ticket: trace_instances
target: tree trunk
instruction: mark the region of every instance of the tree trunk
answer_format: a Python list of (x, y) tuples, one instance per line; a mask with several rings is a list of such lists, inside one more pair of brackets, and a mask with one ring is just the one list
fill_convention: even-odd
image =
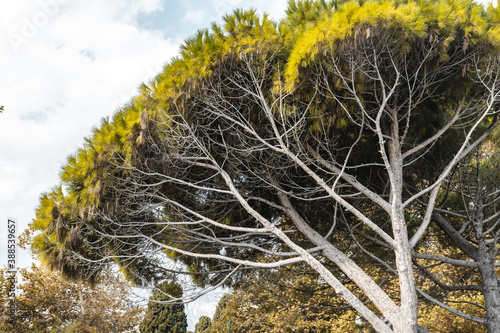
[(489, 333), (495, 333), (500, 332), (500, 290), (498, 282), (498, 277), (495, 268), (495, 264), (488, 254), (485, 254), (488, 258), (479, 262), (479, 269), (482, 277), (483, 285), (483, 294), (485, 302), (486, 313), (486, 324)]
[(405, 222), (402, 212), (399, 217), (393, 217), (393, 225), (395, 236), (396, 246), (396, 265), (399, 277), (400, 294), (401, 300), (399, 321), (393, 323), (394, 327), (393, 330), (397, 333), (414, 333), (418, 332), (417, 317), (417, 310), (418, 300), (416, 292), (416, 286), (413, 269), (412, 259), (409, 250), (410, 249)]
[[(399, 321), (393, 323), (395, 333), (418, 333), (418, 317), (417, 313), (418, 299), (416, 289), (416, 283), (413, 271), (413, 264), (404, 211), (403, 198), (403, 158), (401, 152), (401, 145), (399, 135), (399, 125), (397, 121), (391, 121), (389, 131), (391, 139), (387, 142), (388, 160), (384, 163), (388, 163), (387, 168), (391, 185), (391, 193), (390, 197), (391, 211), (391, 218), (393, 233), (395, 244), (394, 248), (396, 259), (396, 268), (399, 276), (400, 296), (401, 300)], [(381, 135), (381, 150), (384, 155), (384, 142)], [(392, 118), (397, 119), (398, 115), (395, 111), (391, 113)]]

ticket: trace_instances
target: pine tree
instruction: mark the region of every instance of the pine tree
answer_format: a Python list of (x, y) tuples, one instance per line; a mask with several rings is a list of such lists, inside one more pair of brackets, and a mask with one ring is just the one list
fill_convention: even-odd
[(141, 333), (186, 333), (187, 327), (187, 317), (184, 310), (184, 304), (169, 304), (164, 302), (171, 302), (174, 298), (178, 298), (182, 297), (182, 288), (178, 283), (165, 281), (157, 286), (152, 295), (148, 304), (148, 312), (139, 328)]
[[(469, 316), (423, 292), (414, 272), (414, 252), (430, 247), (425, 238), (430, 231), (431, 219), (440, 199), (438, 194), (455, 167), (500, 124), (498, 114), (500, 71), (500, 13), (491, 6), (486, 9), (470, 0), (424, 1), (355, 1), (315, 2), (292, 1), (285, 21), (277, 23), (253, 10), (225, 16), (221, 27), (215, 24), (186, 41), (179, 54), (148, 87), (142, 85), (139, 97), (93, 132), (82, 149), (69, 159), (61, 174), (61, 191), (43, 195), (34, 226), (39, 231), (34, 246), (47, 263), (71, 276), (81, 266), (97, 269), (111, 259), (137, 280), (166, 279), (161, 275), (162, 261), (179, 260), (200, 287), (224, 284), (235, 287), (246, 278), (248, 269), (278, 269), (304, 261), (337, 293), (379, 332), (390, 332), (386, 319), (397, 333), (426, 331), (418, 325), (418, 294), (455, 314)], [(398, 279), (397, 296), (364, 269), (368, 257)], [(142, 255), (146, 247), (166, 257)], [(477, 322), (484, 323), (484, 318), (471, 317)]]

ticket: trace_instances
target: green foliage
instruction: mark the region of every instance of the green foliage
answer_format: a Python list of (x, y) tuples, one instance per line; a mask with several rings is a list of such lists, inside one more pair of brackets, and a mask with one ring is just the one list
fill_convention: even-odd
[(194, 333), (209, 333), (211, 332), (210, 327), (211, 329), (211, 319), (207, 316), (201, 316), (199, 319), (198, 323), (196, 324)]
[[(187, 318), (184, 309), (184, 304), (175, 303), (175, 299), (182, 297), (182, 289), (180, 285), (174, 282), (169, 282), (165, 281), (155, 288), (148, 304), (148, 311), (139, 328), (141, 333), (186, 333), (187, 325)], [(174, 302), (170, 304), (160, 302)]]

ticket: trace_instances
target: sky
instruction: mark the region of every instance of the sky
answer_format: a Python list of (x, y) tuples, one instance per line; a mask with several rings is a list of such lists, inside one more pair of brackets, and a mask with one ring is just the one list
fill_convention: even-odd
[[(112, 115), (115, 110), (126, 103), (136, 94), (138, 86), (154, 77), (169, 60), (176, 55), (183, 40), (215, 21), (220, 22), (223, 15), (237, 8), (256, 8), (259, 13), (266, 12), (277, 21), (284, 16), (287, 0), (18, 0), (0, 2), (0, 103), (5, 109), (0, 115), (0, 267), (7, 264), (7, 223), (9, 218), (15, 219), (18, 235), (26, 228), (33, 218), (40, 194), (58, 184), (58, 174), (68, 155), (76, 151), (93, 127), (99, 125), (101, 118)], [(218, 296), (209, 296), (187, 306), (189, 329), (193, 330), (200, 315), (212, 316)], [(31, 259), (27, 253), (18, 250), (17, 266), (30, 267)]]

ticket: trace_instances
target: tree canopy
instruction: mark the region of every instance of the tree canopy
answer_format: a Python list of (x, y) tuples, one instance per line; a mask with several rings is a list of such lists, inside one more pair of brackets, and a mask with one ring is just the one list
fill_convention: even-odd
[[(249, 9), (224, 16), (222, 25), (215, 24), (185, 41), (179, 53), (151, 83), (142, 85), (138, 96), (95, 129), (82, 148), (69, 158), (61, 173), (61, 184), (42, 196), (33, 227), (43, 232), (35, 238), (34, 248), (48, 264), (70, 278), (93, 279), (106, 266), (117, 264), (127, 277), (137, 283), (153, 284), (173, 274), (189, 274), (197, 287), (227, 285), (238, 286), (252, 268), (279, 270), (285, 266), (304, 263), (379, 332), (424, 332), (417, 319), (419, 296), (470, 320), (485, 324), (494, 332), (493, 317), (467, 314), (424, 291), (415, 276), (414, 258), (427, 253), (435, 209), (446, 182), (454, 176), (454, 170), (490, 137), (497, 125), (500, 96), (500, 8), (485, 7), (468, 0), (424, 1), (290, 1), (286, 17), (278, 23)], [(364, 265), (378, 265), (397, 280), (397, 295)], [(197, 297), (193, 293), (184, 296), (185, 300)]]
[[(129, 332), (135, 329), (144, 313), (144, 307), (132, 304), (133, 296), (128, 283), (111, 272), (106, 272), (98, 277), (100, 283), (93, 287), (88, 284), (71, 282), (63, 279), (59, 272), (51, 272), (46, 269), (33, 264), (31, 269), (20, 269), (19, 294), (16, 298), (16, 320), (13, 324), (8, 314), (8, 306), (9, 300), (7, 292), (2, 292), (0, 296), (0, 330), (7, 333), (72, 332), (90, 333), (111, 332), (115, 322), (117, 332)], [(0, 269), (0, 284), (3, 291), (9, 290), (7, 285), (11, 273), (6, 269)]]

